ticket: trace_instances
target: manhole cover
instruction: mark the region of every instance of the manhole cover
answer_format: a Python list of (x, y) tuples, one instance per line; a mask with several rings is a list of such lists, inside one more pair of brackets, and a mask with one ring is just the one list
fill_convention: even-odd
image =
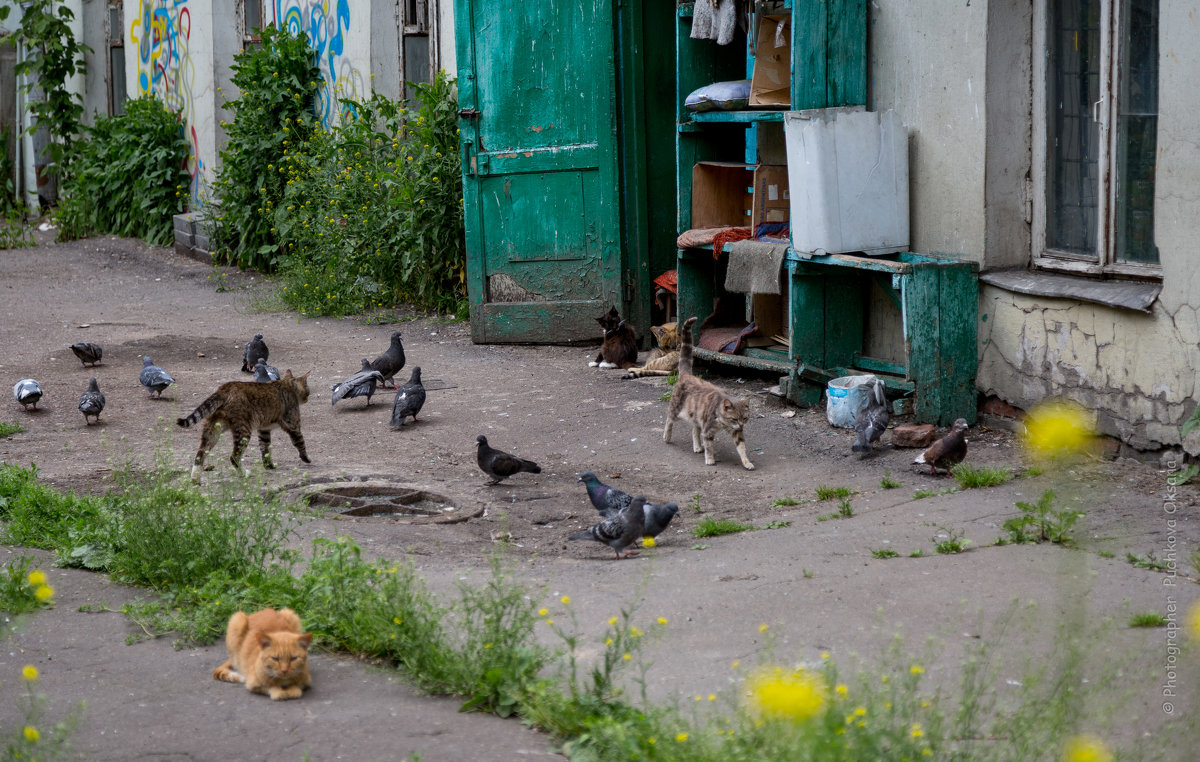
[(379, 484), (361, 484), (326, 486), (315, 489), (308, 494), (309, 505), (328, 507), (347, 517), (389, 519), (410, 522), (457, 523), (482, 515), (482, 507), (464, 506), (445, 496), (418, 488)]

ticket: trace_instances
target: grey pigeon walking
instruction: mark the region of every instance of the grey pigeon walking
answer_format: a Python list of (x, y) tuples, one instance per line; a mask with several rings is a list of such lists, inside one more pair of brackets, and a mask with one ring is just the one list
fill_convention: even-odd
[(409, 381), (399, 388), (394, 399), (391, 420), (391, 427), (401, 427), (410, 417), (415, 423), (426, 398), (426, 392), (421, 380), (421, 368), (418, 366), (413, 368)]
[(401, 333), (397, 331), (391, 334), (389, 348), (371, 363), (371, 367), (382, 374), (384, 388), (395, 388), (394, 383), (390, 383), (396, 374), (404, 367), (406, 360), (401, 340)]
[(91, 425), (90, 417), (95, 417), (98, 423), (99, 416), (104, 408), (106, 402), (104, 394), (99, 390), (96, 377), (92, 377), (89, 382), (88, 389), (81, 394), (78, 403), (78, 409), (83, 413), (86, 425)]
[(263, 334), (259, 333), (254, 335), (253, 339), (244, 346), (243, 361), (241, 371), (249, 373), (253, 373), (256, 365), (260, 358), (264, 361), (268, 359), (269, 354), (269, 350), (263, 339)]
[(149, 356), (144, 356), (143, 361), (143, 368), (139, 377), (140, 382), (148, 391), (151, 396), (161, 398), (163, 391), (175, 381), (164, 369), (154, 364)]
[(70, 348), (84, 366), (94, 366), (101, 362), (103, 352), (102, 347), (94, 343), (88, 342), (79, 342), (70, 346)]
[[(674, 503), (657, 504), (645, 502), (643, 506), (644, 514), (644, 528), (643, 537), (657, 537), (667, 527), (678, 511), (678, 506)], [(619, 514), (622, 509), (611, 508), (609, 509), (598, 509), (599, 515), (603, 518), (610, 518)]]
[(541, 470), (537, 463), (519, 458), (503, 451), (490, 447), (485, 436), (481, 435), (477, 437), (477, 464), (482, 471), (493, 479), (488, 485), (495, 485), (512, 475), (521, 472), (540, 473)]
[(961, 462), (965, 457), (967, 450), (967, 441), (964, 436), (969, 424), (964, 418), (959, 418), (954, 423), (950, 432), (932, 444), (912, 462), (930, 465), (931, 474), (936, 474), (938, 468), (945, 469), (948, 477), (951, 467)]
[(278, 369), (267, 364), (264, 358), (259, 357), (254, 367), (254, 382), (267, 382), (279, 380), (280, 376)]
[(643, 535), (645, 526), (644, 497), (638, 496), (633, 498), (629, 506), (613, 517), (607, 518), (585, 530), (569, 536), (568, 540), (592, 540), (606, 544), (614, 550), (617, 560), (622, 558), (622, 550), (627, 556), (636, 554), (636, 551), (625, 551)]
[(593, 472), (582, 472), (577, 481), (583, 482), (586, 487), (589, 499), (594, 507), (604, 516), (613, 516), (632, 502), (632, 496), (620, 490), (603, 484)]
[(864, 458), (873, 451), (873, 444), (878, 441), (881, 435), (888, 425), (890, 417), (887, 407), (883, 383), (877, 377), (870, 382), (872, 387), (866, 405), (858, 414), (855, 424), (856, 439), (851, 451), (863, 453)]
[(35, 380), (31, 378), (21, 378), (14, 386), (13, 390), (16, 401), (22, 405), (24, 410), (28, 410), (31, 405), (36, 410), (37, 402), (43, 397), (43, 390), (39, 383)]
[(375, 392), (377, 384), (382, 383), (382, 376), (379, 371), (373, 369), (368, 359), (362, 358), (362, 369), (345, 380), (332, 387), (331, 405), (344, 398), (350, 398), (365, 396), (367, 406), (369, 406), (371, 397)]

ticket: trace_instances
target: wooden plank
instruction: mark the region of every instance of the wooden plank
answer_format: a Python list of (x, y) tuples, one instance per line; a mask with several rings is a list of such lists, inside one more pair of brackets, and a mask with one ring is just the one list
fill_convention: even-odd
[(977, 349), (978, 278), (965, 264), (946, 264), (938, 267), (939, 275), (940, 374), (943, 381), (940, 400), (939, 424), (948, 425), (961, 416), (973, 425), (977, 412), (976, 375), (978, 358)]
[(859, 369), (875, 373), (885, 373), (894, 375), (904, 378), (907, 374), (907, 367), (904, 365), (876, 358), (866, 356), (856, 353), (853, 358), (851, 364), (853, 368)]
[(789, 264), (790, 336), (790, 360), (820, 367), (825, 367), (825, 288), (823, 275), (796, 272)]
[(710, 111), (708, 112), (684, 112), (683, 117), (695, 122), (706, 123), (717, 123), (721, 122), (738, 123), (783, 122), (783, 111)]
[(824, 338), (824, 366), (849, 365), (855, 355), (863, 349), (865, 299), (863, 291), (864, 285), (863, 279), (855, 273), (830, 273), (825, 279)]
[(829, 26), (827, 56), (827, 107), (866, 105), (866, 83), (867, 71), (866, 42), (867, 38), (866, 25), (867, 16), (865, 0), (834, 0), (830, 5), (828, 21)]
[(918, 422), (941, 423), (944, 378), (940, 370), (940, 268), (933, 265), (917, 265), (903, 284), (906, 348), (908, 360), (908, 378), (916, 383), (915, 415)]
[(687, 249), (678, 251), (677, 266), (678, 318), (682, 321), (695, 315), (701, 321), (712, 312), (715, 293), (713, 272), (714, 263), (710, 249)]
[(904, 274), (910, 272), (913, 267), (910, 263), (877, 257), (868, 257), (849, 254), (839, 254), (817, 255), (807, 258), (802, 257), (800, 253), (789, 247), (787, 258), (800, 264), (807, 265), (826, 265), (852, 268), (896, 274)]
[[(477, 319), (483, 324), (487, 343), (549, 343), (532, 337), (554, 336), (554, 344), (593, 343), (602, 336), (595, 319), (610, 307), (610, 302), (594, 300), (573, 302), (565, 301), (487, 303), (471, 313), (472, 325)], [(503, 326), (503, 331), (497, 330), (497, 326)]]
[(794, 366), (791, 362), (738, 354), (730, 354), (694, 347), (693, 352), (693, 358), (712, 363), (753, 370), (786, 374), (793, 371)]
[(793, 7), (792, 40), (792, 108), (796, 110), (828, 107), (827, 82), (828, 10), (827, 0), (796, 0)]

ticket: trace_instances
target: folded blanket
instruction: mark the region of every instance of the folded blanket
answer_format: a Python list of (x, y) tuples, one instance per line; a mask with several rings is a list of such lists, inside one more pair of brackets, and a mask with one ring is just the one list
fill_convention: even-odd
[(742, 293), (782, 294), (780, 271), (787, 251), (787, 244), (770, 243), (755, 241), (741, 241), (731, 244), (725, 287), (727, 291)]

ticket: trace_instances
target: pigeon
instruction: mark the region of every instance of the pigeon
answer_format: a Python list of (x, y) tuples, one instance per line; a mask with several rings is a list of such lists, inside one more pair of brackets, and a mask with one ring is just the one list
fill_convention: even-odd
[(577, 480), (585, 484), (590, 501), (601, 514), (606, 517), (615, 515), (632, 502), (632, 496), (620, 490), (607, 486), (600, 482), (595, 474), (591, 472), (583, 472)]
[[(645, 524), (644, 497), (638, 496), (633, 498), (630, 504), (614, 517), (607, 518), (585, 530), (569, 536), (567, 540), (591, 540), (607, 544), (615, 551), (617, 560), (622, 559), (622, 552), (643, 535)], [(635, 555), (636, 551), (625, 551), (626, 556)]]
[[(644, 521), (645, 526), (643, 536), (648, 537), (656, 537), (667, 527), (678, 511), (677, 503), (654, 504), (649, 502), (645, 502), (643, 508), (645, 516)], [(599, 514), (602, 518), (611, 518), (617, 516), (625, 507), (597, 509)], [(633, 497), (626, 496), (631, 503)]]
[(964, 459), (967, 451), (967, 441), (964, 435), (968, 425), (964, 418), (959, 418), (954, 423), (950, 432), (932, 444), (912, 462), (919, 464), (928, 464), (931, 468), (931, 474), (935, 474), (938, 468), (945, 469), (948, 477), (950, 468)]
[(407, 418), (411, 418), (415, 422), (426, 398), (426, 392), (421, 380), (421, 371), (420, 366), (414, 367), (409, 381), (398, 389), (393, 404), (391, 422), (392, 427), (401, 427)]
[(171, 376), (160, 367), (154, 364), (149, 356), (144, 356), (143, 361), (143, 367), (139, 379), (141, 384), (147, 389), (151, 396), (161, 397), (162, 393), (167, 387), (175, 382)]
[(344, 398), (350, 398), (364, 396), (369, 407), (371, 397), (375, 392), (377, 384), (382, 383), (382, 376), (380, 372), (372, 368), (369, 360), (362, 358), (362, 369), (345, 380), (332, 387), (331, 405)]
[(70, 346), (70, 348), (76, 356), (80, 359), (82, 364), (93, 366), (101, 362), (103, 350), (99, 345), (89, 342), (80, 342)]
[(477, 437), (477, 464), (482, 471), (493, 479), (488, 485), (495, 485), (512, 475), (521, 472), (540, 473), (541, 470), (537, 463), (519, 458), (508, 453), (490, 447), (485, 436), (481, 435)]
[(89, 382), (88, 389), (80, 395), (78, 404), (78, 408), (83, 414), (87, 425), (91, 424), (90, 417), (95, 417), (98, 423), (99, 416), (105, 405), (106, 400), (104, 394), (99, 390), (96, 378), (92, 377)]
[(381, 373), (383, 378), (383, 384), (385, 388), (395, 388), (394, 383), (390, 384), (394, 377), (405, 365), (405, 356), (401, 340), (401, 333), (397, 331), (391, 335), (389, 348), (371, 363), (371, 367)]
[(266, 364), (265, 358), (259, 357), (254, 367), (254, 382), (267, 382), (279, 380), (280, 374), (277, 368)]
[(36, 411), (36, 404), (44, 394), (39, 382), (31, 378), (21, 378), (14, 386), (13, 390), (16, 401), (22, 405), (24, 410), (28, 410), (31, 404)]
[(889, 415), (882, 381), (877, 378), (871, 381), (871, 391), (866, 405), (858, 414), (855, 424), (856, 439), (851, 451), (864, 453), (863, 458), (872, 452), (874, 443), (878, 441), (882, 433), (886, 429), (889, 422)]
[(245, 345), (243, 357), (243, 362), (241, 370), (248, 373), (254, 373), (257, 362), (260, 358), (265, 361), (269, 355), (269, 350), (263, 339), (263, 335), (260, 333), (254, 335), (253, 339)]

